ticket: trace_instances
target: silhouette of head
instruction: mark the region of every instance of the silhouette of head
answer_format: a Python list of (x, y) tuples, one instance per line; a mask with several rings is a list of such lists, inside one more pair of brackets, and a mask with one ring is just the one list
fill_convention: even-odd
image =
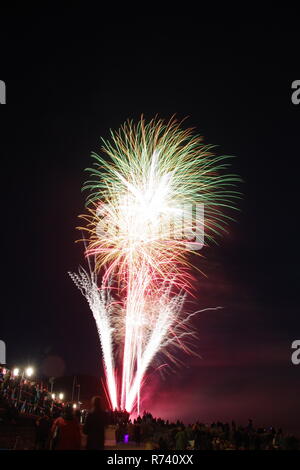
[(92, 410), (95, 411), (101, 411), (103, 409), (102, 404), (102, 398), (99, 396), (94, 396), (91, 401)]

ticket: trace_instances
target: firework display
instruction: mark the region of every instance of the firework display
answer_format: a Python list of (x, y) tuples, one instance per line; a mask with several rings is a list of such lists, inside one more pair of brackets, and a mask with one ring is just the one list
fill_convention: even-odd
[[(80, 269), (79, 273), (70, 275), (87, 300), (96, 322), (101, 344), (106, 380), (106, 388), (111, 407), (131, 411), (135, 409), (139, 412), (142, 388), (148, 369), (160, 358), (166, 357), (169, 363), (177, 363), (176, 347), (190, 353), (195, 332), (190, 325), (190, 319), (195, 313), (187, 313), (184, 309), (186, 297), (192, 295), (194, 281), (191, 252), (200, 255), (202, 247), (214, 240), (216, 236), (224, 231), (231, 218), (229, 214), (239, 196), (235, 186), (239, 179), (236, 175), (227, 172), (229, 164), (228, 157), (214, 155), (212, 146), (204, 144), (202, 137), (193, 133), (193, 129), (185, 129), (182, 122), (172, 118), (167, 122), (157, 118), (146, 123), (143, 116), (137, 124), (128, 121), (116, 132), (111, 131), (111, 138), (103, 142), (101, 156), (93, 152), (94, 166), (88, 169), (90, 177), (84, 186), (89, 192), (87, 203), (87, 213), (81, 216), (84, 222), (80, 229), (85, 234), (86, 256), (89, 262), (89, 270)], [(197, 261), (197, 270), (202, 264)]]

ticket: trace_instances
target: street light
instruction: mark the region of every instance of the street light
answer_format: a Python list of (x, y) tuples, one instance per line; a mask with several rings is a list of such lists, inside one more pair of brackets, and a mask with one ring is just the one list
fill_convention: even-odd
[(55, 397), (55, 393), (54, 392), (51, 396), (51, 397), (54, 401)]
[(13, 371), (13, 376), (16, 377), (18, 376), (20, 371), (19, 372), (19, 368), (14, 368)]
[(32, 367), (28, 367), (25, 372), (27, 377), (31, 377), (33, 375), (34, 371)]
[(62, 393), (59, 394), (59, 399), (62, 400), (63, 400), (64, 396), (64, 394)]
[(73, 409), (76, 409), (77, 408), (77, 404), (75, 402), (73, 405)]

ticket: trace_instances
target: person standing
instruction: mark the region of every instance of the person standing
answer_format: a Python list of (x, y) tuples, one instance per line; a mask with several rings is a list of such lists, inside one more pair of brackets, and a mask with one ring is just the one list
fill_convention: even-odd
[(139, 422), (137, 422), (134, 424), (133, 435), (133, 439), (138, 447), (139, 445), (140, 447), (141, 439), (141, 426)]
[(188, 442), (185, 430), (183, 426), (181, 426), (175, 436), (176, 448), (176, 450), (186, 450), (188, 443)]
[(45, 414), (44, 414), (36, 420), (36, 442), (35, 449), (38, 450), (43, 450), (47, 449), (47, 445), (49, 440), (51, 429), (51, 421), (49, 417)]
[(91, 411), (88, 415), (85, 421), (83, 428), (83, 432), (87, 437), (87, 441), (86, 450), (104, 450), (105, 434), (105, 427), (107, 426), (108, 422), (107, 416), (105, 412), (102, 407), (102, 400), (100, 396), (94, 396), (91, 402)]
[(76, 418), (75, 419), (72, 407), (68, 405), (65, 410), (62, 417), (58, 417), (54, 422), (52, 428), (52, 450), (80, 450), (81, 444), (81, 439), (80, 426)]

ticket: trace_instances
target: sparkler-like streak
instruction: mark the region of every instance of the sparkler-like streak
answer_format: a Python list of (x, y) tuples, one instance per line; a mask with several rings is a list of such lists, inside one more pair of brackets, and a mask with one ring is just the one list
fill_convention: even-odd
[(94, 317), (96, 323), (101, 345), (105, 368), (106, 381), (109, 392), (109, 396), (112, 408), (114, 409), (118, 407), (116, 380), (114, 369), (113, 347), (112, 336), (113, 331), (112, 322), (112, 308), (109, 296), (109, 291), (102, 288), (98, 288), (94, 274), (89, 275), (82, 267), (78, 274), (70, 273), (70, 276), (87, 300)]
[[(223, 231), (230, 217), (226, 213), (226, 209), (234, 207), (234, 199), (240, 196), (232, 187), (240, 180), (237, 176), (223, 173), (228, 168), (227, 157), (213, 155), (211, 146), (203, 144), (201, 137), (193, 134), (191, 129), (183, 130), (175, 118), (166, 123), (158, 119), (151, 120), (147, 125), (142, 117), (137, 126), (128, 120), (117, 133), (111, 132), (111, 141), (103, 141), (102, 149), (106, 157), (93, 154), (96, 166), (90, 170), (92, 177), (84, 186), (91, 191), (88, 201), (88, 213), (82, 216), (86, 223), (86, 227), (79, 227), (88, 233), (86, 255), (95, 259), (95, 268), (89, 274), (83, 270), (71, 277), (87, 299), (96, 321), (103, 353), (107, 387), (112, 407), (124, 409), (130, 412), (135, 408), (139, 409), (140, 392), (146, 372), (159, 351), (164, 351), (172, 360), (176, 361), (169, 351), (170, 344), (190, 351), (187, 340), (195, 335), (187, 324), (191, 316), (184, 313), (183, 306), (186, 295), (192, 290), (193, 283), (189, 253), (202, 247), (204, 230), (208, 243), (217, 234)], [(115, 374), (115, 350), (120, 345), (122, 358), (122, 373)], [(99, 290), (97, 283), (97, 275), (102, 272), (102, 283)], [(199, 208), (205, 208), (205, 218)]]

